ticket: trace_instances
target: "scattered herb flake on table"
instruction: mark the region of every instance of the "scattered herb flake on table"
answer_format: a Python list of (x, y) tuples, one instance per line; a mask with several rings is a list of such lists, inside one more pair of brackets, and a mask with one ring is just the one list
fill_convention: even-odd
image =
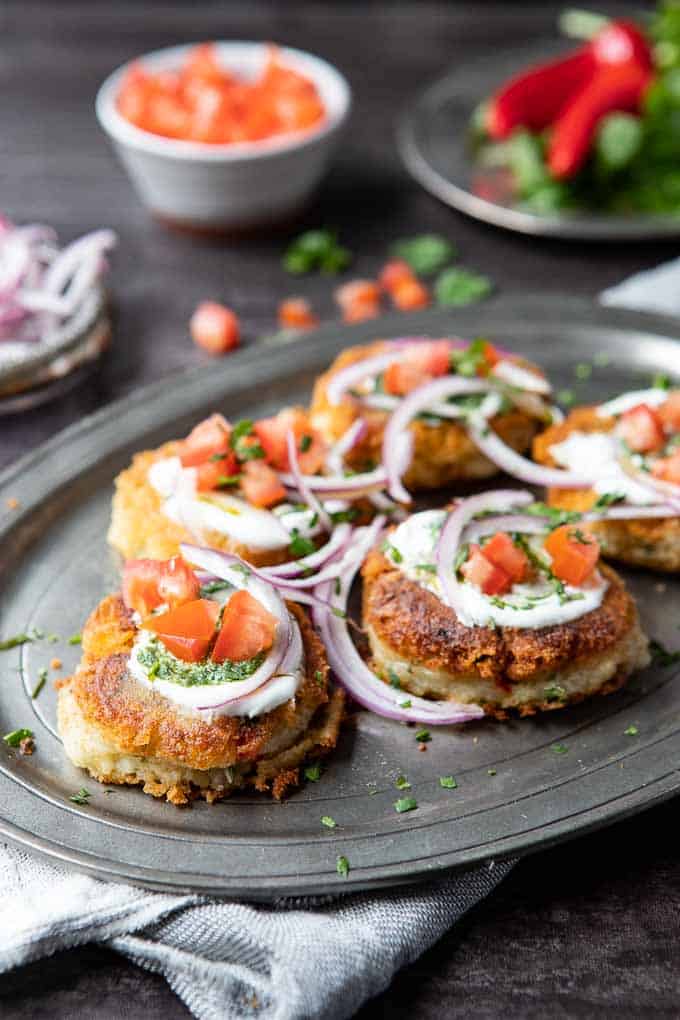
[(561, 743), (557, 743), (551, 746), (554, 753), (559, 754), (563, 754), (568, 752), (568, 748), (565, 744)]
[(36, 685), (32, 692), (31, 697), (32, 699), (36, 699), (41, 692), (46, 683), (48, 676), (48, 671), (46, 667), (42, 667), (38, 672), (38, 680)]
[(400, 790), (410, 789), (411, 785), (407, 778), (401, 775), (396, 778), (395, 784), (396, 788)]
[(431, 735), (428, 729), (421, 729), (416, 732), (415, 737), (416, 741), (423, 743), (429, 742), (431, 739)]
[(86, 788), (82, 788), (69, 798), (70, 801), (78, 805), (82, 806), (87, 804), (91, 795), (90, 790), (89, 792)]
[(352, 252), (338, 244), (336, 233), (326, 229), (308, 231), (298, 236), (289, 246), (284, 255), (283, 262), (284, 267), (290, 274), (299, 275), (317, 270), (327, 274), (335, 274), (347, 268), (352, 259)]
[(405, 813), (417, 809), (418, 805), (416, 799), (412, 797), (399, 798), (394, 804), (395, 811), (398, 813)]
[(453, 789), (457, 788), (457, 783), (456, 779), (452, 776), (439, 776), (439, 783), (442, 788), (449, 789)]
[(34, 638), (26, 634), (19, 634), (0, 641), (0, 651), (5, 651), (22, 645), (31, 642)]
[(321, 768), (320, 764), (316, 763), (305, 767), (304, 771), (304, 775), (307, 780), (314, 782), (319, 782), (321, 775)]
[(659, 642), (655, 640), (651, 640), (649, 646), (653, 662), (661, 667), (665, 667), (674, 664), (680, 660), (680, 651), (669, 651)]
[(446, 264), (456, 257), (457, 251), (455, 245), (443, 236), (435, 234), (422, 234), (409, 239), (403, 239), (396, 242), (390, 247), (390, 255), (405, 261), (417, 275), (426, 275), (443, 269)]
[(624, 730), (624, 734), (630, 736), (638, 735), (639, 731), (637, 725), (631, 724)]
[(19, 747), (23, 740), (33, 739), (34, 735), (30, 729), (26, 728), (20, 728), (7, 734), (3, 738), (4, 742), (10, 747), (14, 748)]
[(82, 636), (79, 632), (70, 636), (67, 643), (70, 645), (80, 645), (82, 641)]
[(337, 856), (336, 866), (336, 870), (339, 876), (346, 878), (349, 874), (350, 868), (349, 862), (346, 856)]
[(332, 829), (336, 827), (337, 823), (333, 817), (329, 816), (322, 816), (321, 821), (322, 825), (328, 828)]
[(493, 289), (493, 284), (488, 277), (463, 268), (454, 267), (444, 270), (437, 279), (434, 285), (434, 293), (437, 303), (444, 306), (463, 306), (480, 301), (489, 295)]

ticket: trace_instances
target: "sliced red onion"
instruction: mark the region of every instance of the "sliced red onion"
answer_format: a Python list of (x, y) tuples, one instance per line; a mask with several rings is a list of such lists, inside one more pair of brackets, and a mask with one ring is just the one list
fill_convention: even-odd
[(549, 516), (521, 514), (502, 514), (498, 516), (492, 516), (473, 521), (465, 527), (460, 543), (475, 543), (485, 536), (492, 535), (498, 532), (516, 532), (522, 534), (543, 534), (550, 528), (550, 521)]
[(529, 484), (548, 487), (552, 486), (570, 489), (590, 488), (595, 479), (587, 474), (580, 474), (560, 469), (550, 468), (539, 465), (517, 453), (503, 441), (483, 419), (479, 419), (476, 415), (471, 415), (468, 421), (468, 428), (471, 437), (481, 452), (499, 468), (514, 477)]
[(331, 474), (342, 475), (345, 457), (365, 436), (368, 430), (368, 426), (364, 419), (358, 417), (351, 426), (329, 450), (326, 459), (326, 467)]
[[(306, 475), (302, 476), (305, 485), (310, 491), (321, 493), (326, 499), (333, 498), (357, 498), (372, 491), (384, 488), (387, 478), (386, 471), (382, 466), (370, 472), (346, 476), (342, 475), (328, 476)], [(280, 472), (279, 476), (285, 487), (297, 490), (297, 483), (294, 475)]]
[(267, 577), (271, 578), (272, 583), (277, 583), (277, 579), (284, 580), (288, 578), (296, 577), (310, 569), (321, 567), (336, 553), (343, 549), (347, 542), (352, 531), (351, 524), (344, 522), (337, 525), (330, 536), (329, 541), (311, 554), (296, 560), (269, 567), (261, 568)]
[(543, 395), (548, 395), (552, 392), (552, 388), (548, 380), (538, 374), (519, 365), (513, 359), (502, 359), (494, 365), (491, 371), (491, 375), (514, 388)]
[[(320, 585), (319, 596), (331, 599), (334, 608), (342, 613), (342, 617), (326, 611), (313, 610), (314, 621), (325, 645), (330, 665), (336, 678), (356, 701), (369, 710), (381, 716), (403, 722), (414, 722), (436, 725), (456, 724), (482, 718), (485, 712), (478, 705), (462, 705), (449, 701), (429, 701), (404, 691), (399, 693), (380, 680), (368, 667), (359, 654), (350, 636), (345, 615), (349, 591), (360, 564), (360, 560), (344, 574), (340, 581), (340, 591), (333, 593), (334, 584)], [(408, 708), (399, 706), (399, 700), (409, 702)], [(370, 537), (375, 541), (378, 536), (372, 533)]]
[(454, 564), (458, 550), (462, 543), (463, 531), (476, 515), (490, 511), (503, 513), (509, 509), (528, 505), (534, 501), (534, 497), (530, 492), (523, 490), (495, 490), (462, 500), (452, 511), (448, 517), (440, 534), (436, 549), (436, 559), (437, 573), (442, 589), (444, 600), (458, 615), (464, 615), (464, 600), (461, 593), (461, 585), (457, 578)]
[(400, 360), (401, 356), (401, 351), (397, 349), (381, 353), (354, 363), (334, 374), (327, 384), (326, 391), (328, 402), (332, 405), (340, 404), (345, 393), (351, 388), (367, 378), (376, 376), (382, 373), (392, 364)]
[(295, 481), (295, 485), (303, 500), (316, 514), (325, 531), (329, 533), (333, 530), (333, 522), (322, 504), (307, 485), (299, 465), (296, 438), (293, 430), (289, 429), (286, 436), (287, 448), (290, 471)]
[(599, 511), (593, 510), (582, 513), (582, 520), (588, 522), (596, 522), (613, 520), (631, 520), (651, 518), (670, 518), (678, 516), (678, 508), (668, 504), (659, 504), (655, 505), (639, 505), (613, 506)]
[(388, 490), (392, 498), (400, 502), (411, 502), (410, 495), (400, 480), (411, 462), (413, 448), (413, 438), (408, 428), (411, 422), (417, 415), (430, 408), (433, 403), (451, 397), (488, 392), (490, 388), (488, 383), (477, 379), (467, 379), (456, 376), (445, 376), (424, 384), (413, 391), (404, 398), (390, 418), (384, 430), (382, 453), (382, 460), (388, 476)]

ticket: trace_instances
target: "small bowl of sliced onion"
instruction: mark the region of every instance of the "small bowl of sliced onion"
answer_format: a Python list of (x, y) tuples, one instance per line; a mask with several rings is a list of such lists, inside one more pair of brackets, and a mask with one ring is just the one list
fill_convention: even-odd
[(150, 53), (117, 69), (103, 83), (96, 98), (96, 113), (143, 203), (158, 218), (172, 225), (203, 231), (231, 231), (259, 229), (292, 217), (306, 205), (328, 165), (350, 107), (350, 89), (344, 77), (325, 60), (299, 50), (256, 43), (231, 41), (168, 48)]

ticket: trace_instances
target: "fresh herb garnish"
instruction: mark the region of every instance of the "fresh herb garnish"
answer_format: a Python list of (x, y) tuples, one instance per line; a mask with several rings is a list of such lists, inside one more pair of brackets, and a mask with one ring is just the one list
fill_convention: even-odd
[(315, 763), (305, 767), (304, 772), (304, 777), (311, 782), (318, 782), (321, 777), (321, 767), (319, 763)]
[(234, 487), (239, 485), (243, 477), (242, 473), (237, 473), (235, 474), (218, 476), (217, 483), (217, 487), (220, 488)]
[(621, 502), (625, 500), (625, 494), (614, 492), (609, 492), (601, 495), (597, 500), (593, 506), (593, 509), (597, 510), (606, 508), (610, 506)]
[(332, 829), (337, 827), (337, 823), (333, 817), (325, 815), (321, 817), (321, 823), (326, 827)]
[[(486, 350), (488, 342), (485, 338), (480, 337), (472, 341), (467, 347), (460, 349), (452, 349), (450, 355), (451, 370), (458, 374), (467, 377), (473, 377), (477, 375), (479, 368), (486, 363)], [(458, 405), (465, 406), (461, 401), (456, 401)], [(471, 409), (476, 409), (473, 405)]]
[(72, 802), (78, 805), (82, 806), (87, 804), (91, 795), (90, 791), (85, 788), (81, 788), (76, 794), (73, 795), (68, 799)]
[(652, 380), (652, 387), (667, 390), (671, 388), (671, 381), (669, 376), (664, 373), (657, 373)]
[(314, 678), (316, 683), (320, 686), (324, 686), (324, 676), (321, 670), (316, 670), (314, 674)]
[(395, 811), (398, 813), (403, 813), (417, 809), (418, 805), (416, 799), (412, 797), (399, 798), (394, 804)]
[(307, 452), (310, 448), (313, 440), (311, 435), (306, 434), (301, 437), (299, 444), (299, 450), (303, 453)]
[(41, 692), (47, 681), (48, 677), (48, 671), (46, 667), (41, 667), (38, 673), (38, 681), (32, 692), (31, 697), (32, 699), (36, 699)]
[(560, 389), (557, 394), (557, 398), (558, 402), (566, 406), (573, 404), (575, 400), (575, 395), (572, 389)]
[(285, 269), (292, 274), (299, 275), (318, 270), (325, 274), (335, 274), (347, 267), (351, 261), (352, 256), (349, 250), (339, 245), (335, 233), (327, 229), (309, 230), (300, 235), (293, 241), (284, 254), (283, 263)]
[(490, 768), (486, 770), (488, 775), (493, 777), (493, 776), (497, 775), (497, 770), (494, 768)]
[(559, 684), (553, 683), (545, 688), (544, 691), (545, 698), (548, 703), (559, 702), (565, 701), (567, 697), (567, 692), (565, 688)]
[(552, 529), (565, 524), (571, 524), (581, 520), (582, 514), (578, 512), (558, 509), (550, 506), (542, 502), (538, 501), (526, 507), (523, 512), (536, 516), (548, 518), (550, 528)]
[(442, 788), (449, 789), (453, 789), (457, 788), (457, 783), (456, 779), (452, 776), (439, 776), (439, 783)]
[(201, 599), (219, 591), (230, 588), (232, 586), (225, 580), (219, 579), (203, 584), (200, 589), (200, 593)]
[(434, 285), (434, 294), (438, 304), (445, 306), (462, 306), (477, 302), (488, 296), (493, 291), (493, 284), (489, 278), (463, 268), (450, 268), (443, 271), (437, 279)]
[(349, 862), (346, 856), (338, 856), (336, 863), (336, 871), (341, 877), (345, 877), (349, 874), (350, 868)]
[(316, 547), (312, 540), (304, 536), (300, 535), (297, 529), (293, 529), (291, 533), (291, 539), (289, 545), (290, 553), (295, 559), (299, 559), (311, 554), (315, 551)]
[(333, 511), (329, 514), (332, 522), (336, 524), (353, 521), (358, 517), (359, 511), (355, 508), (352, 507), (345, 510)]
[(428, 729), (419, 729), (415, 734), (415, 738), (417, 742), (424, 743), (431, 741), (431, 735)]
[(631, 736), (638, 735), (639, 731), (637, 725), (631, 724), (624, 730), (624, 734)]
[(410, 267), (416, 274), (425, 275), (436, 272), (441, 269), (456, 256), (457, 252), (455, 245), (441, 235), (433, 234), (423, 234), (409, 239), (405, 239), (395, 242), (390, 249), (390, 254), (407, 262)]
[(398, 689), (401, 689), (401, 684), (400, 679), (398, 675), (393, 669), (388, 669), (388, 679), (391, 687)]
[(3, 737), (3, 741), (10, 747), (14, 748), (19, 747), (22, 741), (32, 739), (34, 736), (33, 732), (27, 728), (20, 728), (7, 734)]
[(398, 702), (398, 707), (405, 709), (412, 707), (412, 702), (409, 698), (405, 700), (400, 702)]
[(185, 687), (191, 687), (199, 685), (210, 685), (245, 680), (255, 672), (264, 660), (264, 653), (259, 654), (248, 660), (238, 661), (226, 660), (220, 663), (210, 660), (200, 663), (183, 662), (168, 652), (155, 635), (142, 647), (136, 651), (137, 660), (151, 679), (156, 678)]
[(587, 380), (592, 374), (592, 364), (585, 362), (578, 362), (574, 368), (574, 374), (577, 379), (583, 381)]
[(229, 444), (240, 462), (264, 458), (265, 454), (263, 448), (253, 433), (253, 421), (249, 419), (241, 419), (234, 424), (229, 437)]
[(34, 639), (27, 634), (22, 633), (0, 641), (0, 651), (9, 650), (30, 642)]
[(568, 752), (568, 748), (565, 744), (561, 743), (557, 743), (551, 746), (552, 751), (557, 754), (563, 754)]
[(680, 660), (680, 651), (669, 651), (659, 642), (655, 640), (651, 640), (649, 644), (650, 653), (655, 664), (664, 667), (674, 664)]
[(382, 549), (383, 553), (391, 558), (394, 563), (399, 564), (403, 562), (403, 556), (399, 549), (386, 540), (383, 542)]
[(400, 790), (405, 790), (411, 788), (411, 784), (405, 776), (401, 775), (397, 777), (395, 783), (395, 787)]
[(67, 640), (68, 645), (80, 645), (82, 641), (82, 635), (79, 633), (71, 635)]

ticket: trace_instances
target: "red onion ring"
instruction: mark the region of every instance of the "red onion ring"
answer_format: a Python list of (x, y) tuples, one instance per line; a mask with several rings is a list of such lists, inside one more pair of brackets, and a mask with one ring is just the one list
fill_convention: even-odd
[(490, 427), (485, 420), (470, 416), (468, 423), (469, 433), (475, 444), (484, 455), (498, 467), (519, 480), (533, 485), (571, 489), (582, 488), (586, 489), (592, 486), (594, 478), (585, 474), (581, 475), (565, 470), (544, 467), (520, 455), (505, 443)]
[(293, 430), (289, 429), (286, 436), (287, 448), (290, 471), (295, 481), (295, 485), (305, 503), (315, 512), (325, 531), (329, 533), (333, 531), (333, 522), (321, 503), (316, 497), (305, 481), (305, 477), (302, 473), (299, 464), (296, 439)]
[(511, 359), (505, 358), (496, 363), (491, 370), (491, 376), (514, 388), (537, 394), (548, 395), (552, 392), (552, 388), (548, 380), (534, 372), (523, 367)]
[(666, 497), (667, 502), (676, 509), (676, 514), (680, 509), (680, 487), (656, 478), (648, 473), (637, 470), (625, 456), (621, 456), (618, 461), (623, 471), (646, 490), (657, 495), (661, 494)]
[[(348, 476), (340, 475), (333, 476), (309, 475), (302, 476), (305, 485), (311, 491), (321, 493), (326, 498), (356, 498), (372, 491), (384, 488), (387, 478), (384, 467), (379, 467), (370, 472)], [(297, 489), (297, 485), (294, 475), (286, 473), (278, 473), (282, 483), (288, 488)]]
[(349, 523), (343, 522), (334, 528), (328, 542), (313, 553), (299, 559), (270, 567), (262, 568), (272, 583), (276, 583), (275, 579), (280, 578), (284, 580), (292, 577), (296, 577), (310, 569), (321, 567), (336, 553), (345, 547), (353, 529)]
[(650, 518), (665, 518), (678, 516), (678, 508), (669, 504), (659, 504), (655, 505), (643, 505), (637, 506), (633, 505), (609, 507), (602, 511), (588, 511), (583, 513), (581, 519), (587, 522), (595, 522), (613, 520), (632, 520)]
[(544, 534), (550, 527), (550, 518), (545, 516), (522, 514), (502, 514), (498, 516), (486, 517), (477, 521), (473, 521), (465, 527), (461, 537), (461, 543), (475, 543), (485, 536), (492, 535), (499, 531), (504, 532), (516, 532), (522, 534)]
[(326, 459), (326, 466), (330, 474), (342, 475), (344, 466), (344, 456), (365, 437), (368, 430), (367, 422), (361, 418), (357, 418), (351, 426), (329, 450)]
[(392, 364), (397, 362), (401, 356), (401, 350), (390, 350), (354, 363), (339, 371), (332, 376), (327, 385), (326, 390), (327, 399), (330, 404), (336, 406), (341, 403), (343, 397), (347, 390), (368, 377), (379, 375), (383, 372)]

